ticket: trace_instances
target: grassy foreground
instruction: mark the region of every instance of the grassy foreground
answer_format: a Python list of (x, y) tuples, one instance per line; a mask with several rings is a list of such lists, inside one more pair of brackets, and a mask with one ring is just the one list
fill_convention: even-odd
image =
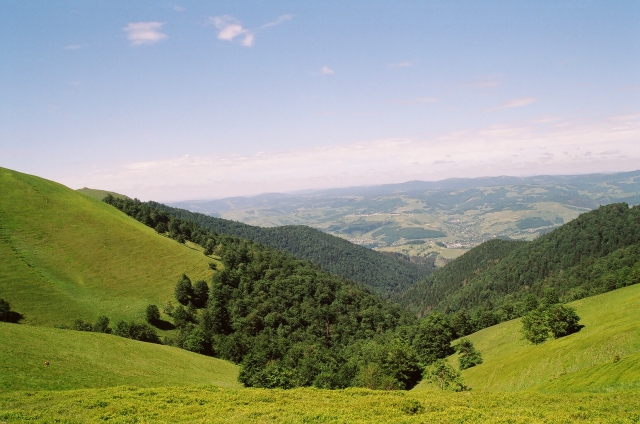
[[(107, 387), (126, 385), (145, 387), (214, 384), (218, 386), (233, 388), (242, 387), (237, 381), (239, 367), (226, 361), (197, 354), (173, 347), (140, 342), (106, 334), (85, 332), (0, 323), (0, 392), (20, 390), (56, 390)], [(45, 366), (45, 361), (49, 362), (50, 366)]]
[(212, 272), (207, 266), (212, 260), (196, 250), (159, 235), (154, 231), (110, 206), (54, 182), (9, 170), (0, 167), (0, 297), (8, 301), (13, 309), (25, 316), (25, 323), (35, 325), (69, 324), (78, 318), (93, 322), (100, 315), (107, 315), (114, 322), (119, 319), (143, 320), (144, 309), (149, 303), (162, 304), (173, 298), (173, 287), (183, 272), (194, 280), (211, 278)]
[[(640, 322), (637, 317), (640, 306), (640, 285), (634, 285), (607, 293), (579, 300), (571, 303), (576, 309), (584, 328), (575, 334), (555, 340), (551, 339), (536, 346), (522, 339), (520, 319), (509, 321), (477, 332), (468, 337), (483, 355), (484, 363), (462, 372), (465, 384), (476, 390), (516, 391), (533, 389), (543, 391), (586, 391), (599, 392), (630, 389), (640, 389)], [(426, 383), (421, 383), (416, 389), (427, 388)], [(457, 365), (457, 358), (454, 354), (450, 359)]]
[(640, 392), (635, 391), (606, 394), (565, 394), (547, 395), (536, 393), (477, 393), (374, 391), (363, 389), (351, 389), (331, 391), (307, 388), (290, 390), (245, 389), (237, 390), (206, 386), (178, 388), (143, 388), (123, 387), (66, 391), (16, 392), (0, 396), (0, 420), (6, 422), (134, 422), (293, 423), (464, 423), (472, 422), (497, 423), (556, 423), (579, 422), (602, 423), (636, 423), (640, 421)]

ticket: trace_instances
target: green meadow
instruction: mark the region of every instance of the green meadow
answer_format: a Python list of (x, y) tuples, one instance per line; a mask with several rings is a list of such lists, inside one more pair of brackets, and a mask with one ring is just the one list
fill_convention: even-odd
[(465, 392), (459, 393), (428, 391), (416, 392), (390, 391), (375, 391), (364, 389), (324, 390), (309, 388), (287, 390), (273, 389), (226, 389), (213, 386), (179, 387), (147, 388), (125, 387), (64, 391), (14, 392), (0, 395), (0, 422), (102, 422), (125, 423), (145, 422), (234, 423), (510, 423), (565, 423), (578, 422), (601, 423), (637, 423), (640, 419), (640, 398), (638, 391), (597, 394), (564, 394)]
[(20, 390), (58, 390), (109, 387), (123, 385), (142, 387), (177, 386), (212, 384), (223, 387), (234, 388), (242, 387), (237, 381), (238, 367), (226, 361), (197, 354), (173, 347), (140, 342), (107, 334), (0, 323), (0, 392)]
[[(640, 306), (640, 285), (634, 285), (596, 296), (582, 299), (569, 304), (575, 307), (584, 327), (577, 333), (558, 339), (551, 339), (539, 345), (534, 345), (524, 340), (520, 334), (521, 319), (509, 321), (477, 332), (467, 337), (483, 355), (484, 363), (461, 372), (465, 383), (475, 390), (508, 391), (535, 390), (545, 392), (583, 391), (604, 392), (627, 389), (640, 389), (640, 322), (637, 317)], [(451, 363), (457, 365), (457, 358), (455, 354), (449, 358)], [(429, 387), (423, 382), (414, 391)]]
[(213, 260), (198, 250), (162, 236), (112, 207), (54, 182), (0, 168), (0, 286), (0, 296), (9, 302), (14, 310), (24, 315), (26, 324), (50, 326), (69, 323), (78, 318), (93, 322), (100, 315), (106, 315), (114, 322), (119, 319), (142, 320), (146, 304), (153, 303), (160, 305), (173, 298), (173, 286), (184, 272), (194, 281), (201, 279), (209, 280), (213, 273), (207, 265)]

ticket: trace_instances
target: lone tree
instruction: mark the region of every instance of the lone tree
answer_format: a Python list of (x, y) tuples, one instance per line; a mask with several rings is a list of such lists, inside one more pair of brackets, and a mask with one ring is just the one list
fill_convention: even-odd
[(481, 353), (474, 348), (473, 343), (469, 340), (463, 337), (455, 347), (459, 354), (459, 366), (460, 370), (468, 369), (483, 362)]
[(554, 304), (544, 308), (539, 308), (530, 312), (522, 318), (522, 331), (525, 338), (535, 344), (539, 344), (545, 341), (551, 333), (555, 339), (562, 337), (578, 332), (582, 327), (579, 323), (579, 317), (574, 308), (566, 305), (558, 304)]
[(193, 289), (191, 281), (184, 273), (181, 278), (176, 285), (174, 292), (176, 300), (183, 305), (188, 305), (193, 295)]
[(531, 311), (522, 317), (522, 331), (524, 338), (534, 344), (539, 344), (545, 342), (549, 335), (549, 328), (545, 311), (539, 308)]
[(11, 311), (10, 304), (6, 301), (4, 299), (0, 299), (0, 321), (5, 322), (9, 322), (11, 319)]
[(469, 389), (463, 384), (461, 375), (459, 371), (452, 367), (443, 359), (439, 359), (430, 366), (427, 372), (427, 380), (432, 383), (436, 384), (441, 390), (445, 390), (462, 391)]
[(579, 331), (581, 327), (579, 324), (580, 319), (574, 308), (564, 305), (558, 304), (550, 307), (547, 311), (547, 322), (551, 332), (556, 339)]
[(147, 306), (146, 311), (146, 321), (150, 324), (154, 325), (153, 324), (157, 323), (160, 319), (160, 312), (156, 304), (151, 304)]

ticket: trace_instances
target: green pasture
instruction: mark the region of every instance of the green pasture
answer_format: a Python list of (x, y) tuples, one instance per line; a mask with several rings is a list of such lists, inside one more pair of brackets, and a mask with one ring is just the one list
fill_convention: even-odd
[(56, 183), (32, 176), (0, 168), (0, 286), (0, 296), (11, 304), (12, 309), (24, 315), (24, 323), (38, 325), (70, 324), (74, 319), (81, 318), (92, 322), (100, 315), (106, 315), (113, 321), (120, 319), (142, 319), (144, 309), (148, 303), (162, 304), (173, 298), (173, 286), (184, 272), (194, 281), (200, 279), (210, 280), (212, 273), (207, 264), (213, 260), (199, 251), (157, 234), (151, 229), (129, 217), (110, 206)]
[[(584, 327), (577, 333), (558, 339), (551, 339), (539, 345), (534, 345), (522, 339), (520, 319), (509, 321), (477, 332), (468, 337), (482, 354), (484, 360), (482, 364), (462, 372), (465, 383), (475, 390), (508, 391), (535, 390), (547, 392), (570, 391), (602, 392), (640, 388), (640, 322), (637, 317), (640, 306), (640, 285), (634, 285), (596, 296), (582, 299), (569, 304), (575, 307)], [(416, 389), (423, 389), (428, 387), (423, 381)], [(454, 354), (450, 359), (457, 366), (457, 358)]]
[(101, 422), (128, 423), (136, 422), (243, 423), (502, 423), (563, 423), (578, 422), (601, 423), (637, 423), (640, 419), (640, 392), (632, 391), (603, 394), (561, 394), (466, 392), (461, 393), (426, 391), (421, 392), (385, 391), (373, 391), (364, 389), (322, 390), (310, 388), (287, 390), (249, 389), (234, 390), (210, 386), (203, 387), (145, 388), (123, 387), (66, 391), (17, 392), (0, 395), (0, 422)]
[(128, 196), (113, 192), (109, 191), (84, 187), (80, 189), (75, 190), (75, 191), (83, 194), (100, 201), (110, 194), (114, 197), (119, 198), (129, 198)]
[(223, 387), (236, 388), (242, 387), (237, 381), (239, 367), (228, 362), (173, 347), (140, 342), (107, 334), (75, 331), (4, 323), (0, 324), (0, 392), (23, 390), (59, 390), (108, 387), (123, 385), (142, 387), (178, 386), (212, 384)]

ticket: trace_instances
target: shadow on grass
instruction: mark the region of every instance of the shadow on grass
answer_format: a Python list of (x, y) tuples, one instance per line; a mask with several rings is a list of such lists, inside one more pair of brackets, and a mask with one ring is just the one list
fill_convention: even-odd
[(7, 315), (3, 321), (11, 323), (19, 323), (24, 319), (23, 315), (15, 311), (9, 311)]
[(164, 331), (173, 330), (176, 328), (175, 325), (168, 321), (164, 320), (155, 320), (153, 323), (154, 326), (159, 329)]

